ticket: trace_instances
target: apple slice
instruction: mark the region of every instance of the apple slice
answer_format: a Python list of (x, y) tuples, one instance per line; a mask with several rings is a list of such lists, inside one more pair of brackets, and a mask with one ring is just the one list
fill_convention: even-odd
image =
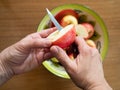
[(78, 23), (77, 18), (75, 16), (71, 15), (67, 15), (63, 17), (60, 23), (62, 27), (63, 26), (64, 27), (71, 24), (77, 25)]
[(71, 45), (74, 41), (76, 36), (76, 33), (75, 26), (71, 24), (72, 25), (69, 25), (65, 27), (61, 30), (59, 30), (61, 31), (57, 30), (51, 34), (46, 38), (49, 38), (51, 40), (53, 45), (57, 45), (62, 48), (64, 49)]
[(79, 24), (75, 26), (76, 30), (76, 33), (77, 35), (82, 37), (86, 39), (88, 37), (88, 33), (87, 30), (83, 25)]
[(87, 41), (86, 39), (86, 43), (91, 47), (96, 48), (96, 45), (93, 40), (88, 39)]
[(82, 25), (86, 28), (88, 33), (88, 37), (86, 38), (91, 38), (92, 37), (94, 33), (94, 29), (92, 25), (88, 23), (82, 23)]

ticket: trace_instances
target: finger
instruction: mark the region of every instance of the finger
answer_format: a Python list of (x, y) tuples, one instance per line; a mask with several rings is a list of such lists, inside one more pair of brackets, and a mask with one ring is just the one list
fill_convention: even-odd
[(52, 53), (48, 52), (46, 54), (43, 50), (43, 52), (39, 51), (41, 52), (38, 51), (37, 58), (38, 63), (40, 64), (45, 60), (49, 59), (53, 57)]
[(50, 49), (50, 50), (52, 53), (60, 62), (65, 68), (67, 68), (71, 67), (71, 65), (72, 61), (70, 59), (67, 55), (65, 51), (59, 47), (57, 46), (52, 46)]
[(40, 49), (43, 51), (39, 51), (44, 53), (42, 56), (44, 60), (49, 59), (53, 57), (53, 55), (50, 51), (50, 48), (49, 48)]
[(38, 38), (34, 39), (30, 37), (27, 37), (23, 39), (14, 45), (18, 48), (18, 49), (23, 50), (25, 51), (30, 50), (33, 48), (43, 48), (50, 47), (52, 43), (51, 42), (51, 41), (46, 38)]
[[(32, 47), (32, 48), (45, 48), (45, 47), (50, 47), (52, 43), (51, 43), (51, 41), (48, 39), (47, 38), (41, 38), (41, 39), (34, 39), (31, 41), (30, 47)], [(29, 42), (28, 42), (29, 43)], [(28, 45), (29, 45), (29, 44)]]
[(82, 37), (76, 37), (75, 42), (78, 46), (79, 53), (81, 51), (85, 51), (88, 47), (89, 49), (89, 47), (85, 41)]
[(52, 28), (46, 29), (41, 31), (40, 33), (39, 31), (39, 35), (43, 38), (47, 37), (47, 36), (56, 30), (58, 29), (55, 27)]
[(51, 52), (47, 52), (44, 56), (43, 59), (44, 57), (44, 61), (45, 60), (49, 59), (53, 57), (53, 54)]

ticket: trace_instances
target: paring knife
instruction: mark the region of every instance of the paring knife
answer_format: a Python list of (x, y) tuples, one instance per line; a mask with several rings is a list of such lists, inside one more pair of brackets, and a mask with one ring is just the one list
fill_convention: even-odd
[(46, 8), (48, 14), (51, 20), (59, 31), (60, 30), (63, 28), (61, 26), (54, 17), (50, 11)]

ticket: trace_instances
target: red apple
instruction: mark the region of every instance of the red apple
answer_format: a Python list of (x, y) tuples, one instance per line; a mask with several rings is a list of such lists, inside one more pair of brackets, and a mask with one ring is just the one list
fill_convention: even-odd
[(94, 29), (92, 25), (88, 23), (82, 23), (82, 25), (86, 28), (88, 33), (88, 37), (86, 38), (91, 38), (92, 37), (94, 33)]
[(72, 24), (77, 25), (78, 23), (77, 18), (75, 16), (71, 15), (67, 15), (63, 17), (60, 23), (62, 27), (63, 26), (64, 27), (70, 24)]
[(83, 25), (79, 24), (75, 26), (76, 30), (76, 34), (79, 36), (83, 37), (85, 40), (88, 36), (88, 34), (87, 30)]
[(91, 47), (96, 48), (96, 45), (93, 40), (88, 39), (87, 41), (86, 39), (86, 43)]
[[(61, 23), (62, 18), (67, 15), (71, 15), (77, 18), (78, 18), (78, 12), (77, 14), (74, 10), (70, 9), (67, 9), (63, 10), (59, 12), (55, 15), (56, 20), (60, 23)], [(52, 24), (52, 28), (54, 26), (53, 22)]]
[(46, 38), (49, 38), (51, 40), (53, 45), (57, 45), (60, 46), (60, 47), (65, 49), (66, 48), (71, 45), (74, 41), (76, 36), (76, 33), (75, 26), (71, 24), (72, 25), (69, 25), (65, 27), (61, 30), (57, 30), (51, 34)]

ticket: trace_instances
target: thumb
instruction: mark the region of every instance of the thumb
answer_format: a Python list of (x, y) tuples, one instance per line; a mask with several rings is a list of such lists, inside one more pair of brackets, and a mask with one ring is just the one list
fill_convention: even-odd
[(66, 53), (63, 49), (57, 46), (52, 46), (50, 49), (50, 50), (52, 53), (60, 62), (65, 68), (70, 68), (72, 64), (71, 65), (72, 61), (71, 59), (70, 61), (70, 59)]

